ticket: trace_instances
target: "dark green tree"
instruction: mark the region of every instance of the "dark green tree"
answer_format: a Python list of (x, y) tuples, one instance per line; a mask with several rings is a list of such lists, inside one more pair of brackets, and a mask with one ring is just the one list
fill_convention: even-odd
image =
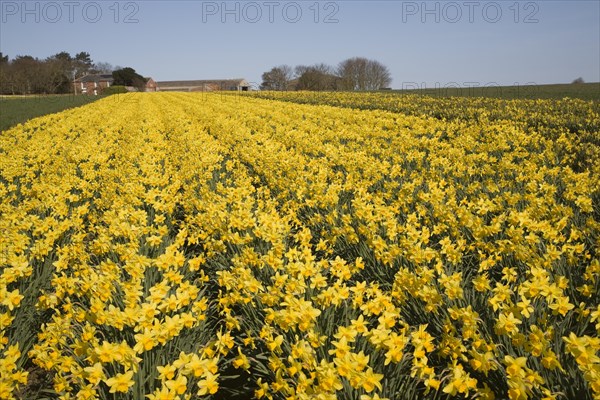
[(73, 59), (69, 53), (65, 51), (62, 51), (50, 57), (48, 58), (50, 58), (62, 61), (66, 63), (72, 63)]
[(145, 86), (146, 80), (144, 77), (137, 73), (134, 69), (129, 67), (126, 67), (121, 69), (113, 71), (112, 74), (114, 80), (113, 85), (130, 86), (134, 86), (141, 90)]
[(75, 55), (73, 61), (74, 67), (77, 77), (85, 75), (89, 73), (93, 66), (93, 62), (89, 53), (85, 52), (80, 52)]

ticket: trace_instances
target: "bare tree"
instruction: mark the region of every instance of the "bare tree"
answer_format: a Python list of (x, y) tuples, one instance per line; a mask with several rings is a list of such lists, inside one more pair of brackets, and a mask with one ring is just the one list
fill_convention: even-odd
[(39, 65), (40, 76), (39, 85), (37, 91), (42, 93), (49, 94), (64, 93), (69, 91), (71, 86), (71, 82), (68, 75), (68, 68), (66, 68), (62, 60), (49, 58), (44, 62)]
[(13, 94), (12, 80), (13, 80), (12, 74), (12, 70), (10, 64), (8, 55), (4, 55), (0, 51), (0, 94)]
[(12, 76), (14, 86), (15, 94), (29, 94), (36, 93), (39, 86), (41, 76), (40, 69), (40, 61), (36, 58), (27, 55), (25, 56), (18, 56), (11, 62)]
[(68, 52), (63, 51), (47, 58), (44, 63), (44, 68), (46, 77), (42, 87), (45, 93), (68, 93), (72, 87), (71, 79), (72, 81), (74, 70), (74, 63), (73, 59)]
[(277, 67), (274, 67), (268, 72), (263, 73), (262, 78), (263, 81), (260, 87), (262, 91), (263, 90), (273, 90), (280, 91), (287, 90), (293, 75), (291, 66), (286, 65), (282, 65)]
[(309, 66), (300, 65), (296, 67), (295, 70), (298, 81), (296, 88), (298, 90), (309, 90), (313, 91), (334, 90), (338, 89), (338, 78), (335, 76), (333, 67), (323, 63), (319, 63)]
[(341, 88), (345, 90), (377, 90), (389, 86), (391, 82), (391, 75), (387, 67), (375, 60), (371, 60), (360, 57), (355, 57), (343, 61), (338, 65), (337, 72), (340, 79)]
[(104, 74), (110, 74), (110, 73), (119, 68), (116, 68), (109, 63), (103, 62), (97, 62), (92, 66), (91, 70), (93, 73)]

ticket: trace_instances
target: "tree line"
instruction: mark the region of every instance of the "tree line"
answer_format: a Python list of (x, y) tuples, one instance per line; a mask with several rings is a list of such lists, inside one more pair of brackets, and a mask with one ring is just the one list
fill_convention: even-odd
[(0, 52), (0, 94), (5, 95), (40, 94), (65, 94), (73, 92), (73, 80), (89, 74), (112, 74), (114, 80), (113, 85), (133, 86), (140, 87), (145, 84), (145, 79), (131, 68), (113, 67), (110, 63), (100, 62), (94, 62), (88, 52), (82, 51), (73, 56), (65, 50), (44, 59), (40, 59), (29, 55), (17, 56), (11, 60)]
[(355, 57), (344, 60), (335, 67), (322, 63), (315, 64), (310, 66), (300, 65), (293, 68), (288, 65), (281, 65), (273, 68), (269, 71), (262, 74), (261, 90), (273, 90), (277, 91), (296, 90), (324, 91), (329, 90), (378, 90), (388, 88), (391, 83), (391, 74), (386, 66), (375, 60), (371, 60), (361, 57)]

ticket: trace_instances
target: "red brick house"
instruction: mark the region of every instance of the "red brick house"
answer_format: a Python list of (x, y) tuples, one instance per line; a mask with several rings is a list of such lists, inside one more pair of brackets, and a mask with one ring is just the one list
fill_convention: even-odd
[(75, 93), (78, 94), (97, 95), (101, 94), (102, 90), (111, 86), (114, 80), (111, 74), (90, 74), (79, 78), (74, 81), (74, 85)]
[(156, 82), (150, 77), (146, 77), (146, 82), (145, 91), (148, 92), (155, 92), (159, 89), (158, 88), (157, 82)]
[[(98, 95), (102, 93), (103, 89), (107, 88), (113, 85), (114, 80), (111, 74), (89, 74), (77, 79), (74, 81), (75, 91), (78, 94)], [(146, 81), (143, 91), (148, 92), (154, 92), (158, 90), (157, 84), (151, 77), (144, 78)], [(139, 88), (126, 86), (127, 91), (139, 91)]]

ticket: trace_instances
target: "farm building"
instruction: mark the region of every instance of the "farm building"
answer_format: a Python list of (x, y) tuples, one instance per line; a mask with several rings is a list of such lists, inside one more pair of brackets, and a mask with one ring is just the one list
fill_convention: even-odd
[(114, 80), (111, 74), (90, 74), (79, 78), (74, 81), (74, 88), (76, 94), (81, 94), (96, 95), (100, 94), (103, 89), (111, 86)]
[(238, 91), (248, 91), (250, 88), (250, 84), (244, 79), (229, 79), (227, 80), (203, 80), (181, 81), (163, 81), (157, 82), (158, 91)]

